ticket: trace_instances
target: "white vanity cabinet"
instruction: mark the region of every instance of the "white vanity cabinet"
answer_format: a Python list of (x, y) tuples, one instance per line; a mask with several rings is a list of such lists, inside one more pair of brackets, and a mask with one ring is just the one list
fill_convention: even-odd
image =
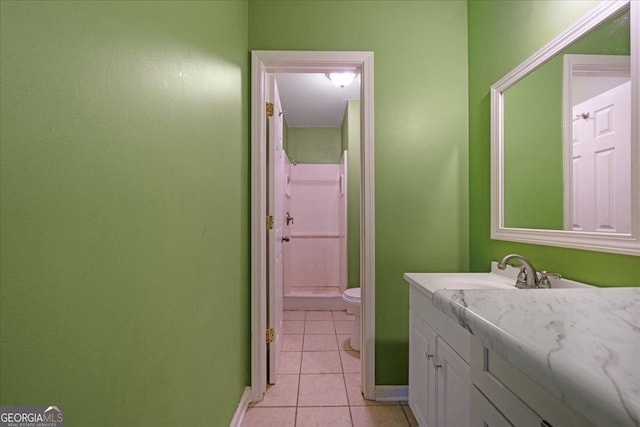
[(514, 289), (512, 282), (502, 283), (505, 279), (493, 273), (405, 273), (404, 278), (410, 283), (410, 342), (409, 403), (421, 427), (449, 426), (498, 427), (581, 427), (638, 426), (638, 398), (637, 340), (630, 339), (638, 334), (630, 312), (638, 307), (640, 288), (595, 288), (562, 279), (556, 289), (531, 291)]
[(457, 427), (470, 425), (470, 403), (471, 375), (468, 360), (470, 349), (469, 333), (432, 307), (429, 297), (412, 287), (410, 301), (410, 349), (409, 372), (409, 404), (418, 422), (421, 427)]

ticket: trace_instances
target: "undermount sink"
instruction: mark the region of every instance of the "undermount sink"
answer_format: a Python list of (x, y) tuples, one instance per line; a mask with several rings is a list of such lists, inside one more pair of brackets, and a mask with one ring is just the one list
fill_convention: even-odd
[(459, 274), (447, 274), (443, 277), (433, 278), (433, 283), (441, 289), (484, 289), (489, 288), (508, 289), (515, 288), (514, 281), (496, 274), (490, 273), (461, 273)]

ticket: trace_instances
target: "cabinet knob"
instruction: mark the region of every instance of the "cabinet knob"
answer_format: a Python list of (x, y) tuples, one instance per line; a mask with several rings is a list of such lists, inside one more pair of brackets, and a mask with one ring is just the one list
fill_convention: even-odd
[(438, 369), (442, 367), (442, 366), (443, 365), (434, 363), (433, 365), (435, 369)]
[(426, 353), (425, 354), (427, 359), (431, 359), (435, 356), (433, 354), (429, 354), (428, 352)]

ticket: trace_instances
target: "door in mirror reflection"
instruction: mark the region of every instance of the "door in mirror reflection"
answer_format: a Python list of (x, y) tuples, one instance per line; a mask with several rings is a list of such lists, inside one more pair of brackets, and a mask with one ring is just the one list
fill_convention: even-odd
[[(594, 77), (588, 88), (601, 87), (605, 91), (574, 105), (572, 109), (572, 129), (570, 178), (564, 181), (570, 183), (570, 188), (565, 188), (565, 197), (569, 197), (569, 211), (565, 216), (571, 218), (571, 224), (565, 223), (565, 229), (590, 232), (630, 233), (630, 212), (631, 194), (630, 181), (631, 85), (630, 80), (619, 85), (619, 77)], [(575, 102), (583, 98), (582, 94), (574, 92), (582, 86), (573, 84)]]

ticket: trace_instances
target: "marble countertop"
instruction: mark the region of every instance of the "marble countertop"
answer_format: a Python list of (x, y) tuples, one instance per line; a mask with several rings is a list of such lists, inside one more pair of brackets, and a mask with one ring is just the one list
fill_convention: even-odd
[(436, 290), (432, 297), (434, 306), (483, 341), (485, 345), (500, 355), (596, 425), (607, 426), (640, 426), (640, 288), (587, 288), (583, 289), (483, 290)]
[(515, 289), (515, 277), (511, 278), (504, 274), (497, 274), (493, 273), (406, 273), (403, 275), (404, 279), (429, 298), (432, 298), (434, 293), (439, 290), (450, 289)]

